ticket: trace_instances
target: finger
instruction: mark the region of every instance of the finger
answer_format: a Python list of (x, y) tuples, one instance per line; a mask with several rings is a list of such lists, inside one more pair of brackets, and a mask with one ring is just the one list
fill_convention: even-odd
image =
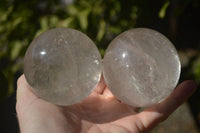
[(19, 78), (17, 82), (17, 100), (20, 100), (22, 98), (29, 97), (31, 99), (36, 97), (36, 95), (34, 95), (34, 94), (31, 90), (31, 88), (27, 82), (24, 75), (23, 75), (20, 77)]
[(167, 99), (160, 103), (156, 105), (149, 108), (148, 108), (139, 114), (138, 113), (138, 117), (142, 124), (145, 129), (153, 128), (155, 125), (164, 120), (177, 108), (189, 98), (189, 96), (191, 96), (196, 89), (197, 87), (196, 83), (193, 81), (186, 81), (182, 83), (173, 91), (173, 92)]
[(98, 94), (102, 94), (104, 91), (106, 87), (106, 85), (104, 79), (102, 74), (99, 82), (96, 87), (95, 86), (94, 92)]
[(17, 99), (17, 107), (16, 105), (17, 110), (21, 107), (26, 106), (26, 104), (29, 105), (31, 101), (32, 101), (37, 98), (38, 98), (31, 90), (31, 88), (27, 82), (24, 75), (23, 75), (18, 79), (17, 84), (17, 97), (16, 95)]

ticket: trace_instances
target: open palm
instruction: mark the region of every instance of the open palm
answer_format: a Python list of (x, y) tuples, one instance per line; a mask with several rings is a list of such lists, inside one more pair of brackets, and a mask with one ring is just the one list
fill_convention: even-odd
[(49, 103), (39, 98), (31, 91), (30, 87), (26, 81), (23, 74), (18, 80), (17, 99), (17, 103), (16, 108), (21, 132), (24, 133), (36, 133), (34, 132), (41, 133), (91, 133), (141, 133), (149, 131), (160, 122), (164, 120), (180, 105), (194, 92), (196, 88), (196, 84), (192, 81), (186, 81), (179, 85), (168, 98), (164, 101), (156, 105), (139, 112), (138, 113), (139, 109), (122, 103), (114, 97), (105, 84), (103, 78), (94, 90), (91, 95), (79, 103), (69, 106), (60, 106)]

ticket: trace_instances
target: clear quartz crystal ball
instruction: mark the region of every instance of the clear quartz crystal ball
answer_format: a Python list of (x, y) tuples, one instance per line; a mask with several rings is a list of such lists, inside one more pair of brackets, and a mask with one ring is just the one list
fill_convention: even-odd
[(71, 29), (67, 28), (57, 28), (50, 30), (43, 33), (33, 40), (25, 54), (24, 65), (24, 70), (25, 76), (28, 82), (35, 94), (43, 99), (55, 104), (62, 105), (70, 105), (79, 102), (88, 96), (95, 87), (99, 81), (102, 71), (102, 66), (100, 53), (94, 43), (84, 34), (76, 30)]
[(125, 103), (132, 105), (136, 107), (147, 107), (160, 102), (170, 95), (170, 94), (176, 86), (179, 79), (181, 67), (179, 58), (176, 50), (172, 43), (164, 36), (160, 33), (156, 31), (150, 29), (142, 28), (137, 28), (135, 29), (129, 30), (121, 34), (114, 39), (108, 47), (105, 54), (103, 62), (103, 73), (106, 83), (114, 95), (120, 100)]

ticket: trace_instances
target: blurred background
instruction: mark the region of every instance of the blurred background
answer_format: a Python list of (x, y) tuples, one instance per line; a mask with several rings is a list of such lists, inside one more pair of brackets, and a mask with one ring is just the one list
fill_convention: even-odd
[[(103, 58), (105, 50), (112, 39), (124, 31), (132, 28), (141, 27), (151, 28), (160, 32), (169, 38), (173, 43), (177, 49), (181, 60), (182, 70), (180, 82), (187, 79), (193, 79), (198, 83), (200, 83), (200, 0), (125, 0), (0, 0), (0, 133), (15, 133), (19, 131), (15, 109), (16, 99), (16, 80), (23, 72), (23, 58), (26, 50), (32, 40), (41, 33), (49, 29), (57, 27), (70, 27), (81, 31), (87, 34), (96, 44)], [(181, 133), (185, 132), (190, 133), (190, 132), (195, 133), (199, 132), (200, 124), (200, 93), (199, 88), (192, 97), (177, 111), (165, 123), (158, 126), (153, 132), (163, 133), (168, 132)]]

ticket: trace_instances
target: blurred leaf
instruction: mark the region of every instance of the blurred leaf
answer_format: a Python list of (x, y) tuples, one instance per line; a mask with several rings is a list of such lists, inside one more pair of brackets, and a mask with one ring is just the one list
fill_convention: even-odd
[(23, 59), (18, 59), (14, 65), (12, 65), (11, 70), (12, 73), (16, 73), (18, 71), (22, 69), (23, 65)]
[(10, 56), (11, 60), (12, 60), (16, 59), (19, 54), (21, 49), (23, 45), (22, 46), (22, 42), (18, 41), (14, 42), (14, 43), (11, 50), (11, 58)]
[(106, 28), (106, 24), (104, 20), (102, 19), (100, 22), (99, 30), (97, 34), (97, 41), (101, 41), (105, 33)]
[(102, 57), (103, 57), (105, 53), (105, 49), (101, 48), (99, 48), (99, 51)]
[(192, 67), (193, 72), (196, 82), (200, 83), (200, 57), (198, 57), (193, 63), (193, 69)]
[(108, 33), (117, 34), (118, 34), (122, 31), (121, 27), (115, 26), (109, 26), (108, 29)]
[(131, 12), (131, 14), (130, 15), (133, 20), (136, 20), (138, 16), (138, 10), (139, 10), (137, 6), (133, 6)]
[(41, 28), (37, 31), (34, 37), (35, 38), (36, 37), (47, 30), (48, 28), (48, 18), (46, 17), (42, 17), (40, 21)]
[(46, 31), (48, 28), (48, 18), (46, 17), (42, 17), (40, 21), (41, 27), (42, 30)]
[(71, 23), (75, 20), (74, 19), (73, 17), (69, 17), (67, 18), (62, 21), (60, 21), (59, 26), (64, 27), (70, 27)]
[(11, 5), (6, 12), (0, 12), (0, 17), (1, 15), (0, 19), (0, 23), (6, 21), (8, 17), (8, 16), (13, 10), (13, 5)]
[(77, 16), (80, 23), (81, 28), (84, 30), (86, 30), (88, 25), (88, 16), (91, 10), (90, 9), (86, 9), (84, 10), (79, 13), (78, 14)]
[(74, 6), (76, 5), (71, 5), (67, 7), (67, 11), (70, 15), (74, 16), (78, 13), (78, 9)]
[(168, 0), (162, 7), (159, 12), (159, 16), (160, 18), (164, 18), (166, 14), (166, 11), (168, 7), (170, 4), (170, 2)]
[(57, 16), (53, 15), (49, 18), (50, 26), (52, 27), (56, 27), (57, 23), (58, 25), (59, 19)]
[(17, 26), (18, 24), (22, 22), (22, 19), (23, 18), (19, 17), (17, 18), (12, 22), (12, 26), (13, 28)]

